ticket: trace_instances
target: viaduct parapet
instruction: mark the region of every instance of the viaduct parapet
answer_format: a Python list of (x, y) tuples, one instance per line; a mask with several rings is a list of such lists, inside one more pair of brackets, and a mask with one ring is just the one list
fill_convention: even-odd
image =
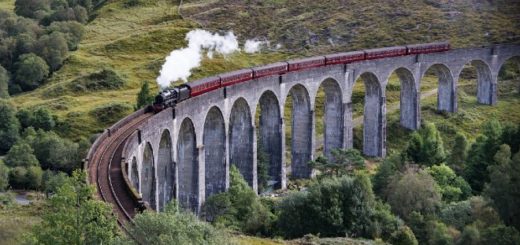
[[(313, 174), (307, 163), (316, 157), (317, 141), (315, 108), (319, 103), (323, 103), (325, 124), (323, 140), (324, 154), (328, 156), (333, 148), (353, 148), (352, 88), (357, 80), (365, 84), (363, 132), (363, 153), (368, 156), (384, 157), (386, 153), (386, 87), (390, 76), (395, 72), (400, 80), (400, 123), (403, 127), (414, 130), (420, 127), (420, 79), (431, 69), (438, 76), (438, 91), (437, 106), (440, 111), (457, 112), (457, 85), (461, 71), (470, 64), (477, 68), (478, 103), (492, 105), (497, 103), (497, 79), (500, 68), (511, 57), (520, 55), (520, 46), (504, 45), (490, 47), (457, 49), (439, 53), (410, 55), (314, 68), (256, 79), (216, 90), (181, 102), (174, 108), (168, 108), (144, 120), (126, 140), (122, 152), (124, 171), (134, 189), (153, 209), (160, 210), (172, 199), (177, 199), (180, 204), (197, 212), (206, 198), (214, 194), (225, 191), (229, 185), (229, 169), (231, 164), (235, 164), (249, 184), (257, 191), (257, 158), (259, 146), (269, 159), (268, 174), (275, 188), (285, 188), (288, 175), (300, 178), (308, 178)], [(285, 105), (289, 95), (292, 99), (292, 121), (284, 121)], [(291, 132), (290, 156), (286, 155), (286, 131), (290, 124)], [(322, 87), (325, 92), (325, 99), (321, 102), (316, 101), (318, 90)]]

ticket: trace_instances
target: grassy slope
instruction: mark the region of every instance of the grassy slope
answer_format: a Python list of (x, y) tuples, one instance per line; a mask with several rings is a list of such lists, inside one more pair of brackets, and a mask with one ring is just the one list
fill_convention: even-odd
[[(99, 10), (95, 19), (87, 25), (85, 36), (78, 51), (73, 52), (62, 68), (53, 74), (46, 85), (34, 91), (17, 96), (12, 99), (19, 107), (31, 108), (39, 106), (48, 106), (64, 121), (70, 125), (70, 130), (61, 133), (69, 137), (88, 136), (110, 125), (97, 121), (89, 112), (102, 105), (112, 102), (133, 104), (141, 81), (149, 81), (153, 85), (164, 58), (172, 50), (186, 45), (184, 38), (185, 33), (194, 28), (203, 28), (211, 30), (233, 30), (242, 42), (247, 38), (266, 38), (274, 45), (280, 43), (284, 47), (280, 50), (273, 49), (262, 54), (251, 55), (243, 53), (203, 61), (203, 65), (194, 72), (193, 79), (226, 71), (285, 59), (292, 57), (407, 43), (449, 39), (457, 46), (464, 46), (518, 40), (520, 36), (518, 4), (509, 4), (507, 9), (500, 2), (493, 6), (479, 1), (462, 1), (455, 3), (428, 4), (428, 2), (394, 1), (377, 2), (353, 0), (336, 0), (323, 4), (318, 1), (305, 0), (296, 4), (286, 0), (252, 1), (243, 2), (230, 0), (212, 1), (186, 1), (182, 8), (183, 19), (177, 13), (177, 6), (167, 1), (153, 0), (137, 7), (127, 8), (119, 0), (111, 2)], [(128, 83), (120, 90), (82, 93), (74, 93), (68, 87), (72, 80), (104, 68), (114, 69)], [(12, 9), (12, 0), (0, 2), (2, 8)], [(471, 6), (468, 2), (476, 2)]]

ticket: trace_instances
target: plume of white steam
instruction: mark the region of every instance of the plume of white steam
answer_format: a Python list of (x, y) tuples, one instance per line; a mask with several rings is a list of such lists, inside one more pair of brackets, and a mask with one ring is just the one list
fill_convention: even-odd
[(266, 41), (250, 40), (246, 40), (245, 44), (244, 45), (244, 51), (247, 53), (254, 53), (259, 52), (262, 46), (264, 45), (268, 45), (268, 42)]
[(207, 51), (207, 57), (212, 58), (214, 52), (226, 55), (239, 50), (239, 46), (236, 36), (231, 32), (229, 32), (225, 35), (213, 34), (204, 30), (197, 29), (191, 31), (187, 34), (186, 38), (189, 47), (175, 50), (170, 53), (162, 67), (160, 75), (157, 79), (158, 84), (162, 87), (169, 86), (171, 81), (176, 81), (181, 79), (187, 83), (187, 79), (191, 74), (191, 70), (199, 66), (203, 55), (203, 51)]

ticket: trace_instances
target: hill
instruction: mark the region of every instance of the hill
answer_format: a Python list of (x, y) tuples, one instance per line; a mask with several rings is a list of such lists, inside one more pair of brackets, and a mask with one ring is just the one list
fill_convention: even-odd
[[(255, 54), (237, 53), (224, 57), (218, 55), (213, 59), (204, 59), (201, 66), (195, 70), (190, 80), (230, 70), (283, 60), (287, 58), (367, 48), (442, 40), (448, 39), (457, 47), (473, 46), (504, 42), (518, 42), (520, 38), (520, 1), (496, 1), (492, 2), (475, 0), (453, 1), (381, 1), (335, 0), (326, 2), (305, 0), (296, 2), (283, 0), (257, 1), (236, 1), (230, 0), (208, 1), (184, 1), (179, 15), (177, 2), (155, 0), (138, 2), (136, 6), (129, 6), (129, 0), (109, 1), (97, 11), (95, 18), (86, 25), (86, 32), (78, 50), (72, 53), (61, 69), (54, 73), (43, 86), (31, 92), (16, 96), (11, 99), (16, 105), (23, 108), (48, 107), (60, 118), (64, 127), (62, 134), (73, 139), (101, 131), (122, 116), (131, 112), (141, 82), (146, 81), (156, 88), (155, 80), (166, 55), (172, 50), (186, 46), (185, 34), (196, 27), (212, 31), (234, 31), (241, 43), (248, 39), (269, 40), (271, 45), (270, 49)], [(114, 80), (124, 81), (115, 88), (97, 83)], [(13, 0), (0, 2), (2, 8), (12, 8)], [(114, 116), (99, 120), (100, 112)]]

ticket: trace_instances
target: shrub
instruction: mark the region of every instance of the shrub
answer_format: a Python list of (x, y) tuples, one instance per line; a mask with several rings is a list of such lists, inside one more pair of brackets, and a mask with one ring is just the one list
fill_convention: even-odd
[(24, 167), (15, 167), (10, 170), (9, 175), (9, 180), (10, 186), (16, 189), (22, 189), (26, 187), (27, 181), (26, 176), (27, 178), (27, 169)]
[(248, 185), (239, 171), (233, 164), (230, 169), (230, 188), (227, 192), (214, 195), (208, 198), (203, 208), (203, 214), (207, 220), (218, 226), (223, 226), (250, 234), (261, 234), (268, 235), (274, 218), (272, 213), (264, 206), (254, 191)]
[(225, 232), (216, 229), (209, 224), (198, 220), (197, 217), (190, 213), (179, 211), (176, 207), (177, 203), (170, 203), (165, 208), (164, 212), (159, 213), (152, 211), (147, 211), (143, 213), (137, 214), (133, 221), (133, 225), (128, 226), (129, 232), (137, 241), (127, 238), (123, 238), (120, 244), (218, 244), (229, 244), (229, 236), (226, 240)]
[(117, 89), (123, 87), (125, 84), (125, 82), (115, 71), (107, 69), (100, 70), (102, 71), (89, 74), (89, 75), (78, 78), (74, 80), (68, 85), (72, 91), (76, 92), (97, 91), (102, 90)]
[(279, 206), (279, 213), (278, 226), (281, 233), (284, 236), (289, 238), (300, 237), (306, 234), (319, 234), (325, 237), (338, 236), (342, 236), (346, 235), (351, 236), (372, 238), (379, 235), (391, 234), (396, 230), (398, 222), (384, 205), (378, 205), (375, 199), (370, 182), (367, 176), (363, 175), (358, 175), (354, 176), (344, 176), (340, 178), (325, 178), (320, 181), (313, 184), (309, 187), (307, 192), (301, 192), (293, 193), (282, 200)]
[(126, 104), (114, 102), (110, 104), (98, 107), (94, 109), (90, 112), (91, 116), (97, 119), (100, 123), (107, 124), (112, 124), (116, 122), (132, 111), (132, 107)]
[(13, 167), (23, 167), (38, 166), (39, 162), (35, 155), (33, 150), (30, 145), (23, 141), (20, 141), (11, 148), (6, 156), (5, 161), (8, 166)]
[(32, 53), (28, 53), (20, 56), (17, 63), (15, 64), (16, 70), (15, 75), (15, 80), (21, 87), (25, 91), (34, 89), (40, 85), (43, 81), (49, 74), (49, 67), (44, 59)]
[(407, 226), (403, 226), (398, 230), (396, 232), (392, 233), (392, 236), (390, 240), (390, 243), (394, 245), (416, 245), (419, 243), (418, 242), (414, 235), (412, 230), (408, 227)]
[(409, 170), (401, 176), (396, 176), (390, 184), (387, 191), (387, 197), (388, 203), (392, 206), (392, 210), (401, 217), (406, 220), (410, 220), (410, 214), (415, 211), (420, 213), (423, 215), (433, 214), (437, 211), (441, 204), (441, 195), (437, 187), (435, 180), (425, 171), (417, 173), (411, 170)]

